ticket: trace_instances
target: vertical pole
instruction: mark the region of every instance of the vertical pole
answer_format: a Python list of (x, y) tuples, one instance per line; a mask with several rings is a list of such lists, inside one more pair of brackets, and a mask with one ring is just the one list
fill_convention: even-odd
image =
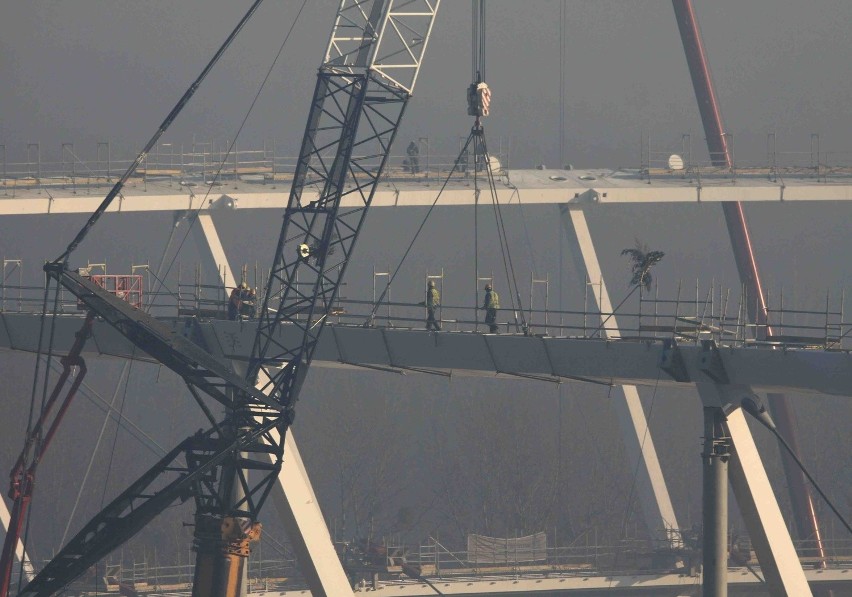
[[(733, 160), (725, 132), (692, 0), (672, 0), (673, 6), (686, 56), (712, 162), (716, 166), (733, 167)], [(747, 301), (748, 316), (763, 340), (771, 330), (768, 326), (767, 309), (760, 277), (743, 208), (741, 202), (723, 202), (722, 206), (740, 279), (748, 296), (756, 297), (754, 301)], [(800, 538), (814, 537), (816, 554), (824, 563), (825, 553), (811, 493), (802, 474), (791, 457), (782, 451), (782, 460), (794, 509), (796, 527)], [(768, 401), (780, 433), (793, 446), (798, 444), (794, 416), (788, 398), (782, 394), (768, 394)]]
[(730, 456), (728, 442), (724, 435), (722, 423), (724, 417), (720, 408), (714, 407), (704, 407), (703, 490), (703, 570), (702, 593), (704, 597), (727, 597), (727, 537), (728, 461)]

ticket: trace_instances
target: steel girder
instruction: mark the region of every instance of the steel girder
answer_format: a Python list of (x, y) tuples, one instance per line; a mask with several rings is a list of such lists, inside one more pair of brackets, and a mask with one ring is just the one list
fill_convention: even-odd
[[(269, 439), (269, 433), (278, 423), (278, 417), (270, 417), (262, 424), (234, 439), (224, 437), (215, 429), (197, 433), (185, 440), (165, 456), (85, 525), (81, 530), (38, 574), (21, 592), (22, 597), (52, 595), (83, 574), (86, 570), (138, 532), (163, 510), (179, 499), (183, 501), (202, 492), (209, 496), (204, 502), (204, 507), (218, 511), (230, 505), (216, 498), (217, 468), (234, 453), (243, 450), (262, 450)], [(184, 463), (179, 462), (183, 455)], [(259, 507), (261, 499), (255, 505)]]

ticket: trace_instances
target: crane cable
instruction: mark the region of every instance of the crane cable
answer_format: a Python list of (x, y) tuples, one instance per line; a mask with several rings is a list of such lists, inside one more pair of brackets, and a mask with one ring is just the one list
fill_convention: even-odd
[[(515, 317), (516, 329), (518, 326), (518, 313), (520, 313), (520, 326), (525, 334), (529, 331), (524, 313), (515, 270), (510, 249), (503, 215), (497, 192), (490, 155), (488, 151), (483, 129), (480, 126), (480, 138), (486, 163), (486, 170), (498, 234), (507, 280), (510, 284), (510, 290), (514, 291), (515, 297), (510, 293), (510, 298)], [(517, 300), (517, 309), (514, 301)]]
[[(397, 265), (390, 276), (381, 293), (374, 302), (370, 312), (363, 325), (369, 325), (374, 318), (380, 305), (384, 299), (430, 217), (453, 175), (458, 171), (464, 156), (472, 142), (476, 145), (477, 132), (475, 128), (471, 132), (454, 162), (442, 185)], [(526, 330), (526, 322), (520, 300), (514, 269), (506, 238), (505, 228), (499, 202), (496, 191), (496, 185), (490, 163), (487, 163), (487, 168), (490, 191), (498, 226), (498, 236), (500, 240), (507, 276), (514, 284), (519, 305), (521, 323)], [(489, 158), (486, 147), (485, 156)], [(513, 310), (515, 303), (512, 299)], [(484, 147), (484, 137), (482, 141)]]
[(485, 60), (486, 56), (485, 47), (486, 30), (485, 9), (485, 2), (482, 0), (472, 0), (472, 70), (473, 80), (476, 84), (482, 82), (485, 76)]
[(392, 283), (395, 279), (428, 220), (452, 177), (459, 169), (462, 157), (468, 149), (473, 137), (472, 133), (467, 139), (454, 162), (453, 166), (445, 178), (436, 196), (403, 254), (381, 293), (373, 304), (371, 312), (363, 324), (368, 327), (373, 320), (378, 310), (379, 306), (389, 291)]
[[(472, 69), (471, 75), (474, 85), (481, 83), (484, 77), (485, 63), (485, 3), (480, 0), (471, 0), (472, 49), (471, 47)], [(474, 186), (474, 266), (475, 288), (474, 295), (475, 299), (474, 311), (475, 328), (478, 332), (479, 324), (479, 285), (480, 281), (479, 258), (479, 228), (478, 217), (479, 211), (478, 207), (481, 194), (478, 176), (479, 152), (479, 144), (474, 142), (473, 170)], [(475, 125), (477, 129), (480, 125), (480, 120), (477, 115)]]
[[(307, 4), (308, 0), (302, 0), (300, 7), (272, 62), (269, 67), (250, 104), (225, 154), (220, 162), (212, 179), (209, 183), (202, 199), (197, 206), (191, 213), (193, 217), (189, 218), (187, 228), (165, 270), (161, 276), (160, 286), (157, 287), (157, 292), (163, 286), (174, 265), (181, 250), (189, 236), (200, 212), (207, 203), (207, 199), (218, 181), (225, 166), (248, 119), (254, 110), (255, 106), (284, 50)], [(191, 188), (189, 193), (194, 197)], [(165, 251), (162, 259), (165, 260)]]
[[(255, 0), (199, 75), (193, 82), (167, 116), (145, 146), (65, 250), (53, 263), (67, 264), (69, 258), (116, 197), (120, 195), (124, 184), (136, 170), (198, 89), (200, 85), (239, 33), (261, 5), (264, 0)], [(44, 347), (45, 324), (48, 313), (48, 306), (51, 283), (51, 277), (47, 276), (45, 283), (45, 288), (40, 325), (27, 428), (28, 436), (32, 429), (38, 385), (40, 363), (45, 352)], [(56, 321), (59, 308), (61, 284), (57, 278), (51, 315), (50, 331), (45, 360), (49, 364), (53, 357)], [(249, 109), (250, 113), (274, 66), (308, 0), (303, 0), (297, 16)], [(48, 388), (50, 368), (45, 365), (41, 404), (40, 408), (43, 413)], [(27, 545), (32, 509), (28, 509), (22, 544)], [(224, 159), (216, 173), (217, 179), (225, 163)], [(23, 561), (19, 575), (19, 587), (23, 576)], [(236, 141), (236, 136), (228, 151), (229, 156)], [(248, 113), (240, 126), (241, 131), (248, 117)], [(208, 195), (213, 184), (207, 190)]]
[[(478, 205), (480, 194), (478, 171), (479, 157), (481, 152), (485, 168), (495, 219), (502, 258), (506, 275), (510, 285), (510, 298), (517, 327), (521, 327), (526, 334), (528, 330), (527, 323), (524, 315), (513, 262), (509, 248), (505, 225), (498, 197), (492, 165), (479, 115), (476, 115), (475, 123), (438, 193), (393, 272), (390, 276), (382, 292), (372, 305), (371, 312), (363, 325), (370, 325), (397, 275), (452, 177), (469, 154), (468, 149), (472, 142), (474, 157), (473, 163), (474, 181), (474, 262), (476, 291), (474, 308), (477, 328), (479, 321), (478, 317), (479, 295)], [(472, 66), (474, 83), (471, 88), (475, 88), (482, 83), (485, 67), (485, 3), (481, 0), (472, 0)], [(520, 312), (520, 326), (518, 326), (518, 312)]]
[[(475, 195), (474, 202), (474, 261), (476, 293), (475, 300), (476, 323), (478, 328), (479, 286), (479, 234), (478, 209), (481, 190), (479, 186), (478, 167), (481, 158), (484, 164), (498, 235), (498, 239), (505, 272), (510, 288), (509, 294), (517, 330), (519, 310), (521, 327), (526, 334), (528, 328), (524, 314), (504, 221), (497, 193), (491, 159), (488, 149), (481, 120), (488, 112), (486, 101), (490, 94), (485, 97), (476, 98), (483, 102), (475, 112), (476, 119), (471, 134), (474, 139), (474, 158), (473, 162)], [(481, 85), (485, 76), (486, 48), (486, 17), (484, 0), (472, 0), (472, 80), (471, 93)], [(470, 109), (468, 113), (475, 114)]]
[(263, 0), (255, 0), (250, 7), (213, 56), (199, 75), (193, 82), (170, 112), (144, 147), (110, 191), (62, 254), (53, 263), (67, 263), (68, 259), (73, 252), (85, 238), (90, 230), (97, 222), (121, 190), (126, 182), (137, 169), (157, 142), (170, 126), (200, 86), (209, 73), (259, 7)]

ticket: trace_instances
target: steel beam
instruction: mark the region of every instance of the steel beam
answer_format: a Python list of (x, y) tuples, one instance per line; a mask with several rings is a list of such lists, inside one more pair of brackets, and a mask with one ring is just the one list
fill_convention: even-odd
[(771, 594), (792, 597), (806, 597), (812, 594), (786, 525), (742, 410), (738, 408), (727, 416), (726, 424), (733, 450), (730, 465), (730, 478), (732, 487)]
[[(287, 529), (289, 538), (294, 547), (302, 574), (314, 596), (343, 596), (353, 593), (332, 542), (330, 534), (321, 511), (292, 433), (288, 433), (285, 439), (284, 460), (273, 495), (273, 501)], [(233, 284), (232, 270), (215, 225), (208, 214), (199, 214), (195, 229), (200, 247), (212, 266), (219, 272), (221, 284), (225, 285), (230, 279)], [(268, 379), (261, 379), (256, 387), (261, 388), (268, 384)], [(237, 370), (244, 370), (244, 363), (240, 363)], [(273, 435), (280, 438), (276, 429)], [(274, 455), (270, 454), (270, 458), (274, 462)]]
[[(830, 185), (791, 175), (776, 183), (766, 180), (766, 176), (750, 179), (741, 174), (733, 185), (731, 175), (713, 177), (712, 173), (702, 173), (700, 181), (658, 177), (650, 181), (640, 178), (636, 170), (619, 171), (606, 167), (587, 170), (548, 170), (542, 171), (510, 170), (508, 176), (511, 186), (498, 183), (498, 197), (501, 203), (512, 201), (520, 191), (525, 205), (586, 204), (592, 200), (599, 204), (642, 204), (752, 202), (763, 204), (806, 203), (818, 210), (818, 203), (827, 201), (852, 202), (852, 188), (847, 178), (837, 177)], [(50, 198), (35, 191), (18, 190), (15, 197), (0, 200), (0, 216), (33, 215), (55, 216), (91, 213), (102, 197), (94, 187), (88, 195), (78, 186), (78, 194), (73, 195), (60, 188), (50, 188)], [(241, 210), (281, 210), (286, 207), (289, 193), (259, 184), (237, 181), (234, 189), (213, 199), (209, 209), (231, 208)], [(131, 187), (125, 187), (122, 202), (107, 209), (109, 213), (170, 212), (181, 210), (198, 210), (198, 201), (181, 192), (173, 191), (157, 194), (151, 189), (146, 193)], [(427, 207), (434, 201), (434, 191), (406, 180), (395, 180), (392, 185), (377, 190), (371, 207)], [(442, 195), (439, 208), (475, 204), (475, 192), (470, 188), (451, 181)], [(341, 207), (357, 207), (355, 197), (345, 196), (341, 201)], [(307, 202), (316, 200), (320, 195), (307, 189), (303, 195)]]
[[(618, 417), (628, 454), (636, 454), (640, 460), (636, 485), (639, 498), (648, 528), (652, 535), (659, 536), (679, 527), (652, 438), (636, 386), (630, 385), (618, 385), (613, 388), (613, 406)], [(601, 317), (601, 332), (604, 337), (619, 336), (617, 318), (612, 314), (612, 306), (583, 210), (562, 205), (561, 210), (561, 219), (578, 272), (585, 272), (589, 280), (600, 282), (597, 292), (592, 293)], [(682, 542), (678, 533), (671, 533), (669, 538), (675, 546)]]
[[(702, 347), (692, 345), (678, 346), (685, 369), (677, 379), (663, 371), (666, 347), (661, 343), (573, 338), (542, 337), (505, 334), (487, 337), (473, 332), (443, 334), (438, 345), (425, 329), (364, 328), (357, 325), (335, 325), (334, 333), (321, 340), (315, 361), (316, 366), (355, 370), (365, 367), (387, 372), (418, 371), (463, 377), (514, 377), (521, 374), (537, 379), (629, 384), (653, 388), (692, 388), (703, 373), (697, 364), (702, 357)], [(718, 352), (731, 384), (749, 386), (759, 393), (784, 391), (806, 394), (800, 400), (811, 401), (819, 394), (838, 396), (848, 401), (852, 384), (852, 355), (840, 351), (800, 350), (779, 351), (746, 346), (722, 346)], [(220, 360), (249, 360), (256, 323), (180, 318), (163, 320), (179, 329), (195, 326), (204, 340), (206, 353)], [(0, 316), (0, 349), (35, 353), (40, 314), (3, 312)], [(153, 362), (151, 356), (134, 349), (133, 344), (118, 334), (105, 321), (94, 321), (93, 342), (88, 344), (84, 354)], [(67, 314), (56, 322), (57, 347), (70, 344), (81, 318)], [(282, 333), (291, 338), (291, 329)]]

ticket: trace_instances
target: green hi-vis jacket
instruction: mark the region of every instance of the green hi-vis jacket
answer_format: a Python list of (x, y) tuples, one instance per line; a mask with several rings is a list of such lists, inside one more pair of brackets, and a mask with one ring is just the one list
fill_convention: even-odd
[(440, 300), (440, 296), (438, 290), (435, 288), (429, 288), (427, 291), (426, 300), (425, 302), (427, 307), (435, 307), (439, 306)]
[(499, 297), (496, 291), (491, 290), (486, 292), (484, 302), (484, 309), (500, 309), (499, 301)]

